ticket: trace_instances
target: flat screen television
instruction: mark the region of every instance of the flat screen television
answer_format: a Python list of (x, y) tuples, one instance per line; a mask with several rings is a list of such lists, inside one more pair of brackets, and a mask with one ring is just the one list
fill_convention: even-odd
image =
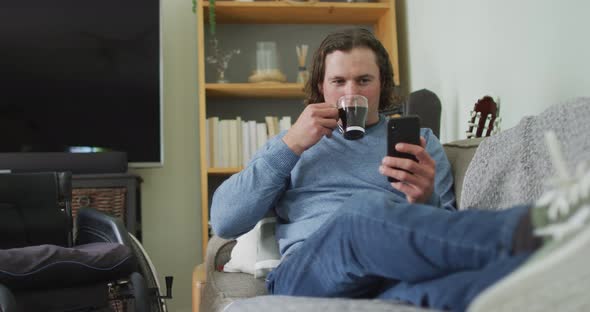
[(51, 0), (2, 0), (0, 12), (0, 153), (44, 153), (51, 152), (70, 153), (112, 151), (125, 152), (130, 167), (159, 166), (163, 164), (162, 119), (162, 85), (160, 31), (160, 0)]

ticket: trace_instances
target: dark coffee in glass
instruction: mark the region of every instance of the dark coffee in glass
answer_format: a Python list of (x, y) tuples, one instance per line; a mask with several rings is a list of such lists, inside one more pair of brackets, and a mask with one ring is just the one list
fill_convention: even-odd
[(344, 138), (351, 140), (355, 140), (363, 137), (365, 132), (364, 126), (367, 114), (368, 108), (359, 106), (353, 107), (350, 106), (345, 109), (343, 108), (339, 108), (339, 117), (341, 121), (344, 132)]
[(344, 136), (345, 139), (354, 140), (362, 138), (365, 133), (365, 126), (368, 110), (368, 102), (367, 98), (361, 95), (345, 95), (340, 98), (337, 104), (339, 113), (340, 123), (339, 127)]

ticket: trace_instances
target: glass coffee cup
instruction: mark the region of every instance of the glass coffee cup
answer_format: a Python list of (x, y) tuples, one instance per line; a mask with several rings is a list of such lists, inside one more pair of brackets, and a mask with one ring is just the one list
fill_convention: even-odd
[(337, 104), (340, 120), (338, 126), (341, 133), (343, 133), (345, 139), (354, 140), (362, 138), (365, 133), (365, 126), (368, 110), (368, 102), (367, 98), (361, 95), (344, 95), (338, 99)]

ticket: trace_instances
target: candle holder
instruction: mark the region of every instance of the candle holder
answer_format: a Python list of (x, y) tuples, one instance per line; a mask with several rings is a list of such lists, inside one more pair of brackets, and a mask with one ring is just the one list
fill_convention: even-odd
[(262, 41), (256, 43), (256, 68), (248, 80), (254, 83), (281, 83), (286, 81), (286, 77), (281, 71), (279, 64), (279, 59), (276, 42), (270, 41)]

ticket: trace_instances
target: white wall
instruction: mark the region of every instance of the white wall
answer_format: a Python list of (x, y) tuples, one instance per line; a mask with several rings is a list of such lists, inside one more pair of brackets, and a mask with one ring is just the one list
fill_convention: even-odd
[(169, 311), (180, 312), (191, 312), (191, 284), (193, 267), (201, 262), (200, 217), (200, 188), (198, 179), (199, 175), (197, 100), (196, 17), (191, 10), (191, 1), (183, 0), (161, 0), (162, 9), (163, 82), (164, 108), (164, 166), (160, 168), (132, 170), (144, 179), (141, 189), (143, 244), (159, 272), (161, 284), (164, 288), (164, 275), (171, 275), (175, 277), (173, 288), (174, 299), (169, 301)]
[(404, 88), (410, 91), (425, 88), (431, 89), (440, 96), (443, 106), (441, 137), (443, 142), (464, 137), (468, 112), (476, 101), (485, 94), (500, 98), (502, 122), (501, 128), (505, 129), (516, 125), (523, 116), (537, 114), (549, 106), (576, 96), (590, 95), (590, 20), (588, 16), (590, 1), (582, 0), (417, 0), (398, 0), (398, 11), (402, 62), (407, 62), (402, 68), (402, 80), (409, 85)]

